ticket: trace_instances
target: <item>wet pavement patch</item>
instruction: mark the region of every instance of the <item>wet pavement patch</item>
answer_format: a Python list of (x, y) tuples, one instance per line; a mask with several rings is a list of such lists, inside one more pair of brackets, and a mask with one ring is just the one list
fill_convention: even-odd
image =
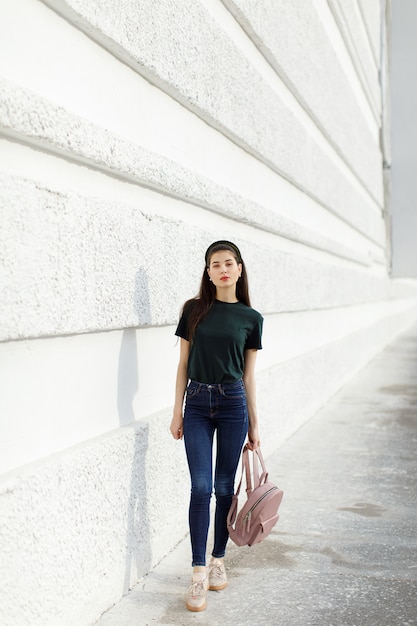
[(341, 511), (345, 511), (355, 513), (365, 517), (382, 517), (384, 512), (388, 510), (378, 505), (376, 505), (369, 503), (359, 502), (350, 507), (341, 507), (336, 510)]
[(401, 395), (409, 397), (417, 396), (417, 385), (393, 384), (395, 385), (384, 386), (378, 389), (379, 392), (391, 395)]

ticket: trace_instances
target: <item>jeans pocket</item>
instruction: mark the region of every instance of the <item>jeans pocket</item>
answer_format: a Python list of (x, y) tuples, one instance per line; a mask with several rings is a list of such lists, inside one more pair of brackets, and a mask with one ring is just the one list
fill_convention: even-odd
[(238, 383), (226, 386), (222, 390), (222, 394), (224, 398), (233, 400), (240, 399), (245, 399), (245, 390), (242, 382), (238, 382)]
[(186, 398), (189, 399), (190, 399), (198, 395), (199, 391), (199, 386), (194, 383), (190, 383), (187, 388), (186, 393)]
[(237, 391), (229, 392), (224, 392), (223, 395), (226, 400), (244, 400), (245, 398), (245, 393), (242, 391), (235, 390)]

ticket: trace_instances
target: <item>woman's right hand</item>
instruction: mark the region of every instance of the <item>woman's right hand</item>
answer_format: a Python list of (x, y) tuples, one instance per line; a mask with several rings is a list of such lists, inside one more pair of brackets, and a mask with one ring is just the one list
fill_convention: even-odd
[(174, 439), (179, 440), (183, 438), (183, 416), (181, 415), (177, 415), (179, 416), (174, 415), (171, 422), (170, 429), (171, 433), (174, 438)]

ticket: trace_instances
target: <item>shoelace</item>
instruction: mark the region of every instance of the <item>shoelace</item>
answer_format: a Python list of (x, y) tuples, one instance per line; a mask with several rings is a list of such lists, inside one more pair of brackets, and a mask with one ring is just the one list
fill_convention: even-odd
[(202, 579), (204, 580), (193, 582), (191, 585), (189, 589), (189, 593), (194, 597), (202, 596), (205, 594), (204, 583), (206, 579)]
[(221, 578), (223, 575), (223, 566), (221, 565), (214, 565), (211, 570), (209, 574), (215, 578)]

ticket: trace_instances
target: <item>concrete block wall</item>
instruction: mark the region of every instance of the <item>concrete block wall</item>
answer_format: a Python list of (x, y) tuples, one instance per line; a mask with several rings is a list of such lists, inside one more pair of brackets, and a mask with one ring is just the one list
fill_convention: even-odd
[(220, 237), (237, 241), (248, 265), (253, 304), (265, 317), (264, 350), (259, 354), (257, 371), (259, 404), (266, 455), (279, 446), (362, 365), (417, 318), (417, 282), (390, 279), (380, 142), (381, 124), (381, 18), (379, 1), (295, 0), (111, 0), (6, 0), (0, 6), (0, 129), (1, 277), (0, 394), (1, 548), (5, 583), (0, 586), (0, 622), (16, 626), (90, 625), (175, 546), (187, 531), (188, 480), (183, 449), (168, 433), (178, 355), (174, 332), (182, 302), (197, 291), (207, 244)]

